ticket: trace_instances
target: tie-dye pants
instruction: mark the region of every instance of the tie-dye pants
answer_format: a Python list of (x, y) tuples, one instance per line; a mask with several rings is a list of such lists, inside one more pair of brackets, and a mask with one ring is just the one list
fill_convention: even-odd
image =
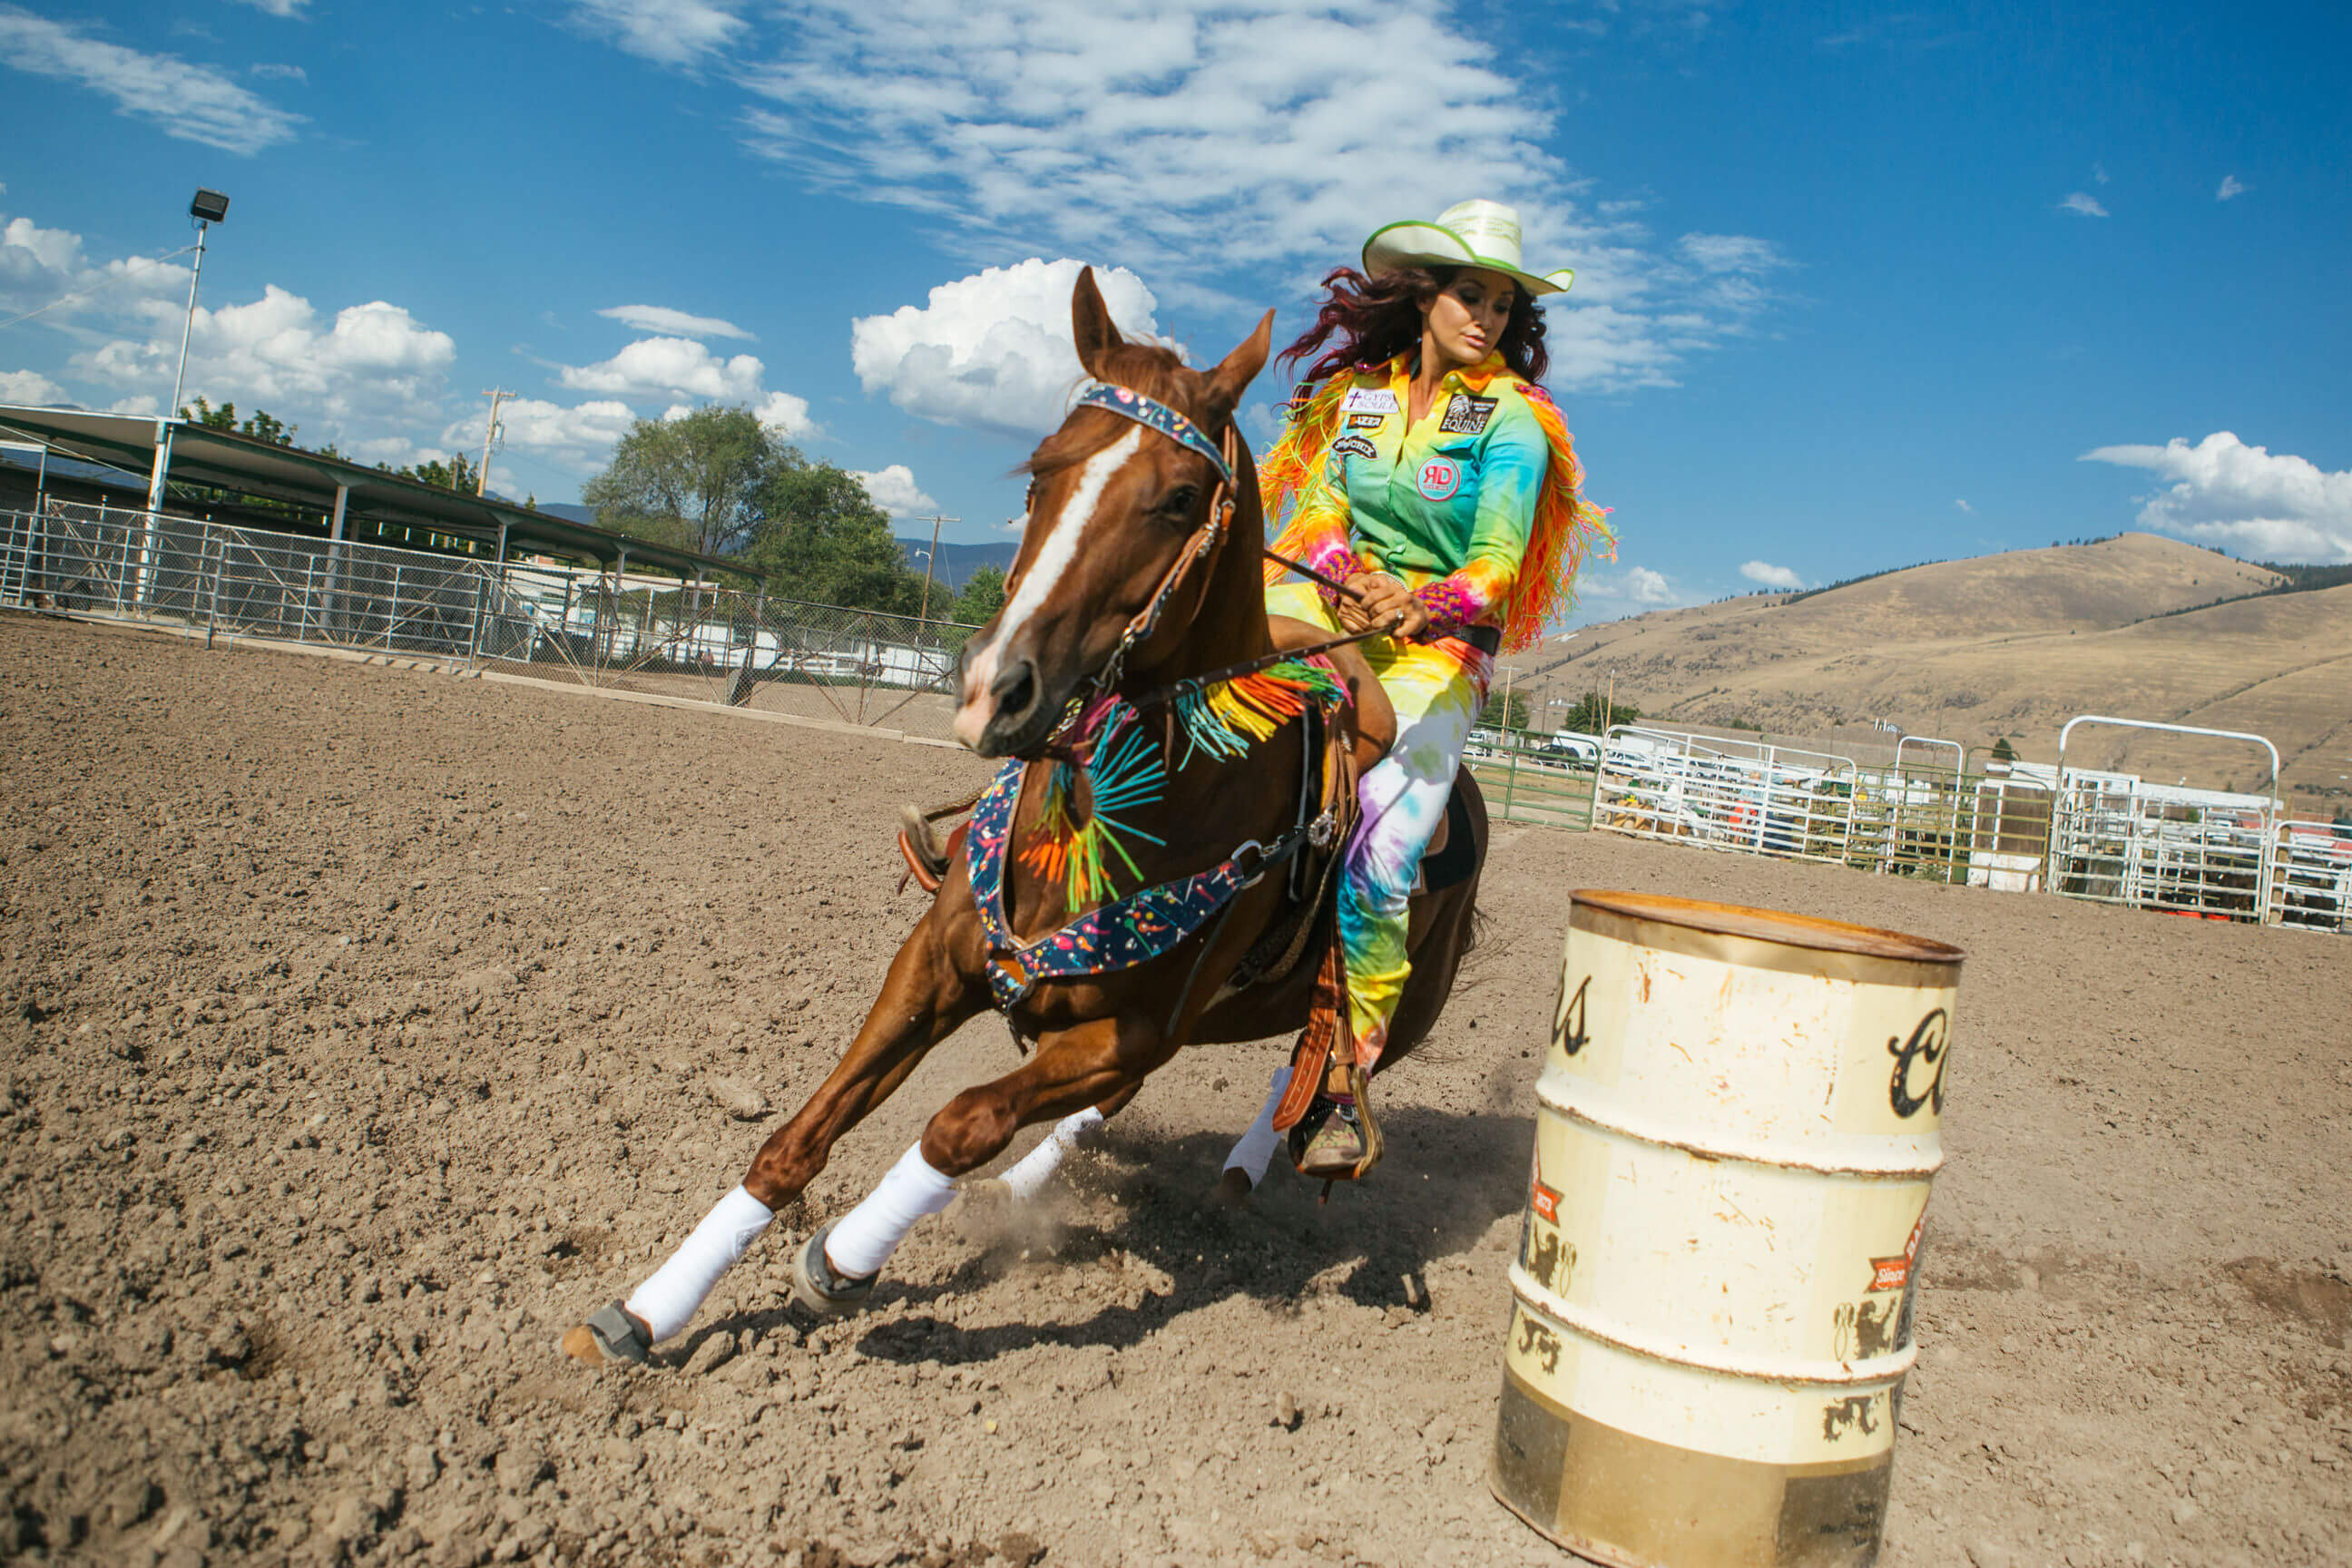
[[(1358, 645), (1397, 711), (1398, 735), (1389, 752), (1359, 781), (1361, 819), (1343, 859), (1339, 916), (1349, 991), (1349, 1019), (1359, 1061), (1369, 1070), (1381, 1053), (1411, 969), (1406, 942), (1409, 899), (1425, 850), (1440, 825), (1471, 729), (1484, 703), (1491, 666), (1489, 656), (1456, 639), (1411, 643), (1376, 637)], [(1335, 614), (1311, 584), (1286, 584), (1268, 588), (1267, 609), (1339, 632)]]

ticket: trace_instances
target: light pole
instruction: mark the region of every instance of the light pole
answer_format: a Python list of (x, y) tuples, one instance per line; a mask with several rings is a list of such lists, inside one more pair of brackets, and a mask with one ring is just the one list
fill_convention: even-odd
[(179, 408), (193, 328), (193, 320), (208, 229), (212, 223), (224, 221), (230, 199), (217, 191), (199, 187), (192, 201), (189, 213), (196, 221), (198, 236), (192, 269), (191, 287), (181, 349), (171, 401), (157, 422), (156, 445), (147, 505), (150, 514), (160, 510), (163, 502), (172, 441), (173, 424)]
[(940, 526), (947, 521), (960, 521), (960, 519), (947, 519), (936, 514), (930, 521), (933, 524), (930, 551), (925, 552), (927, 564), (921, 606), (919, 615), (919, 627), (928, 622), (928, 608), (936, 563), (936, 552), (939, 545)]

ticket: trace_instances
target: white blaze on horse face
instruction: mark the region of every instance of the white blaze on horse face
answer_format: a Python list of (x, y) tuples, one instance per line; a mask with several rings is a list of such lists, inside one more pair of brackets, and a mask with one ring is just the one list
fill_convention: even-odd
[(1002, 649), (1014, 642), (1047, 600), (1075, 557), (1108, 480), (1141, 448), (1143, 430), (1138, 426), (1082, 464), (1075, 489), (1037, 555), (1023, 576), (1019, 588), (998, 619), (995, 635), (966, 662), (961, 703), (953, 729), (958, 741), (975, 748), (992, 714), (991, 690), (999, 671)]

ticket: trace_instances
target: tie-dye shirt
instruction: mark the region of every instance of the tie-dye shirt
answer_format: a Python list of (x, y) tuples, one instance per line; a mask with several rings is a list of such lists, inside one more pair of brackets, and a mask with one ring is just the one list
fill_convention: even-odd
[(1519, 573), (1552, 450), (1528, 399), (1547, 395), (1509, 372), (1499, 353), (1444, 377), (1423, 420), (1409, 426), (1412, 357), (1408, 353), (1383, 368), (1350, 374), (1340, 426), (1289, 520), (1307, 563), (1337, 579), (1367, 569), (1388, 571), (1407, 584), (1430, 613), (1433, 633), (1496, 619)]

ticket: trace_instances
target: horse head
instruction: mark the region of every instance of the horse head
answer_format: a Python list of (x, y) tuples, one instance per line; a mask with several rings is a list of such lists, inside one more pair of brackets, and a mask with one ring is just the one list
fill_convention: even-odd
[[(1223, 558), (1232, 554), (1227, 535), (1202, 537), (1222, 489), (1218, 463), (1181, 440), (1104, 407), (1082, 403), (1024, 465), (1031, 479), (1026, 520), (1002, 611), (967, 644), (954, 735), (982, 756), (1029, 754), (1048, 740), (1072, 697), (1100, 679), (1146, 612), (1166, 598), (1191, 605), (1183, 614), (1171, 602), (1148, 634), (1129, 646), (1120, 675), (1137, 675), (1165, 663), (1181, 647), (1222, 562), (1189, 557), (1204, 545)], [(1207, 373), (1191, 370), (1171, 350), (1122, 339), (1088, 268), (1080, 274), (1073, 297), (1074, 338), (1081, 365), (1096, 381), (1174, 411), (1223, 448), (1234, 468), (1232, 503), (1246, 521), (1259, 518), (1255, 475), (1232, 419), (1240, 396), (1267, 359), (1274, 312), (1269, 310), (1252, 335)], [(1253, 594), (1258, 581), (1255, 539), (1245, 574)]]

